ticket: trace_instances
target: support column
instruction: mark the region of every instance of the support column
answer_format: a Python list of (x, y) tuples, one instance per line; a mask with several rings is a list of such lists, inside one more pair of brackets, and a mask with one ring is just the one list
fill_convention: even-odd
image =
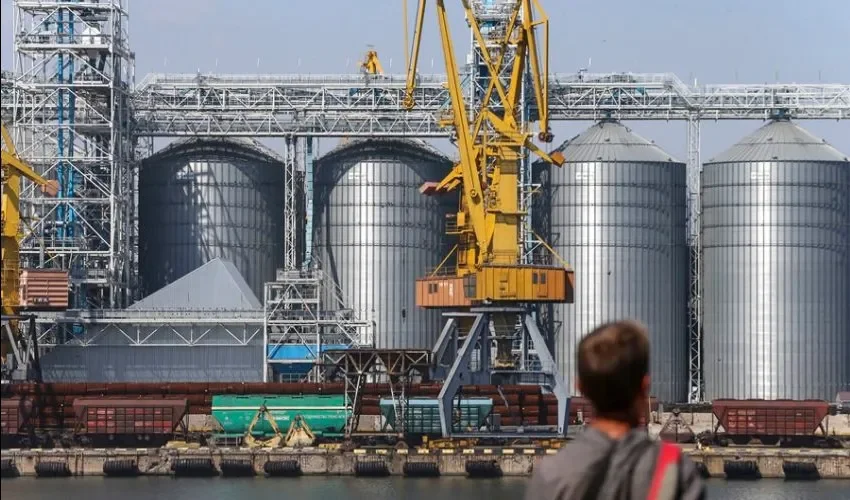
[(293, 136), (287, 136), (285, 140), (284, 164), (285, 172), (285, 181), (284, 230), (284, 269), (289, 270), (297, 270), (297, 237), (298, 233), (297, 212), (297, 194), (299, 190), (297, 184), (298, 175), (297, 166), (297, 155), (296, 151), (297, 139)]
[(310, 137), (306, 137), (305, 158), (304, 186), (305, 208), (305, 225), (304, 266), (312, 266), (312, 248), (313, 244), (312, 240), (313, 222), (313, 181), (315, 153), (314, 150), (314, 139)]
[(687, 126), (688, 152), (687, 174), (688, 210), (689, 280), (688, 325), (689, 337), (689, 401), (694, 402), (702, 401), (703, 397), (702, 361), (702, 311), (701, 264), (702, 260), (701, 251), (701, 185), (700, 178), (701, 170), (700, 147), (700, 122), (698, 113), (694, 112), (688, 118)]

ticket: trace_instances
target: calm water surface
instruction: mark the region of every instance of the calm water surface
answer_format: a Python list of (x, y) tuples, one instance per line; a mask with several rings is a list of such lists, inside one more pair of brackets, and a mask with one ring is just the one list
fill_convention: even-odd
[[(525, 479), (473, 480), (462, 478), (416, 479), (393, 478), (387, 479), (364, 479), (347, 477), (284, 479), (176, 479), (165, 477), (147, 477), (131, 479), (88, 478), (54, 479), (20, 478), (2, 481), (2, 500), (31, 500), (40, 499), (89, 500), (191, 499), (196, 500), (347, 500), (352, 499), (385, 500), (397, 499), (412, 500), (463, 500), (467, 499), (506, 500), (522, 499), (525, 483)], [(850, 481), (787, 482), (780, 480), (763, 480), (751, 482), (729, 482), (722, 480), (711, 480), (708, 484), (709, 498), (727, 500), (850, 500)]]

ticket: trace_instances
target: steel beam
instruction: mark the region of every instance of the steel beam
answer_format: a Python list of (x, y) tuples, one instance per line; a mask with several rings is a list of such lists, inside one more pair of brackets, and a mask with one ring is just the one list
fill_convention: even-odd
[[(569, 399), (567, 385), (558, 372), (553, 358), (547, 347), (546, 342), (531, 312), (523, 309), (487, 308), (475, 308), (469, 313), (446, 313), (447, 322), (434, 349), (433, 374), (435, 378), (445, 372), (445, 379), (438, 398), (443, 438), (453, 436), (451, 423), (454, 412), (454, 398), (462, 385), (511, 384), (534, 383), (555, 394), (558, 401), (558, 414), (557, 435), (566, 435)], [(506, 312), (522, 315), (522, 332), (535, 348), (541, 366), (539, 370), (497, 370), (490, 364), (492, 339), (490, 328), (491, 315)], [(474, 318), (469, 332), (458, 332), (458, 317)], [(478, 353), (478, 367), (474, 370), (470, 363), (474, 352)]]

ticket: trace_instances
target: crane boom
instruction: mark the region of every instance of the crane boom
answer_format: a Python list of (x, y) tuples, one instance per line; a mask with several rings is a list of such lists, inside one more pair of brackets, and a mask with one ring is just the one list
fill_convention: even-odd
[[(418, 5), (416, 18), (414, 28), (414, 37), (413, 48), (407, 58), (407, 67), (406, 90), (403, 106), (408, 110), (412, 109), (415, 105), (415, 101), (413, 92), (415, 88), (418, 65), (419, 52), (421, 44), (422, 30), (424, 23), (426, 0), (420, 0)], [(406, 11), (406, 0), (402, 0), (405, 2), (405, 13)], [(405, 16), (405, 23), (407, 23), (406, 14)], [(407, 46), (404, 51), (408, 51)]]
[[(462, 4), (488, 74), (487, 85), (479, 101), (474, 95), (470, 104), (465, 96), (453, 44), (444, 0), (436, 0), (435, 6), (447, 78), (446, 85), (450, 99), (450, 112), (439, 122), (454, 129), (460, 159), (442, 182), (423, 185), (423, 193), (434, 194), (460, 190), (459, 209), (450, 233), (459, 236), (455, 279), (433, 276), (419, 280), (417, 287), (417, 302), (424, 307), (453, 307), (493, 302), (568, 302), (572, 294), (572, 271), (559, 266), (531, 266), (521, 264), (523, 239), (520, 233), (521, 220), (526, 215), (519, 205), (519, 163), (525, 148), (551, 164), (562, 165), (563, 157), (560, 153), (546, 154), (532, 140), (532, 136), (518, 115), (523, 105), (525, 76), (529, 73), (540, 127), (539, 139), (548, 143), (553, 139), (548, 123), (547, 87), (548, 55), (548, 20), (540, 7), (539, 0), (519, 0), (504, 3), (510, 11), (502, 31), (479, 20), (472, 1), (464, 0)], [(408, 109), (415, 107), (416, 72), (427, 0), (419, 0), (411, 55), (409, 59), (404, 106)], [(538, 41), (536, 31), (539, 26), (544, 32), (542, 44)], [(445, 292), (459, 288), (466, 293)], [(543, 46), (543, 57), (538, 56), (539, 46)], [(534, 10), (542, 13), (536, 21)]]

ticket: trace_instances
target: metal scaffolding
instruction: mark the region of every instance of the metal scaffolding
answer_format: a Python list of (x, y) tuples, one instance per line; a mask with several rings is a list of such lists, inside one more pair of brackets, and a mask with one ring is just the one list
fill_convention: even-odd
[(404, 430), (408, 403), (409, 387), (413, 380), (427, 378), (431, 361), (431, 352), (427, 350), (415, 350), (373, 349), (366, 348), (354, 350), (330, 349), (323, 353), (322, 362), (326, 380), (341, 380), (344, 384), (346, 398), (353, 410), (346, 426), (346, 435), (351, 435), (359, 431), (365, 385), (369, 381), (387, 382), (395, 416), (393, 430), (393, 434), (404, 435)]
[(286, 378), (299, 380), (322, 375), (313, 370), (321, 360), (322, 354), (327, 348), (339, 349), (371, 345), (371, 331), (369, 322), (358, 319), (356, 312), (346, 307), (341, 291), (331, 277), (319, 269), (291, 270), (278, 270), (276, 280), (265, 284), (263, 325), (264, 337), (264, 381), (268, 381), (271, 374), (275, 379)]
[(99, 2), (54, 1), (48, 2), (14, 1), (14, 91), (8, 100), (4, 89), (3, 106), (11, 117), (13, 133), (21, 155), (43, 176), (59, 181), (60, 192), (57, 198), (43, 198), (31, 183), (26, 183), (20, 195), (28, 223), (23, 229), (22, 265), (26, 267), (60, 267), (71, 271), (72, 305), (79, 308), (124, 306), (129, 298), (132, 221), (132, 173), (133, 151), (131, 133), (130, 88), (133, 78), (133, 56), (129, 49), (127, 11), (123, 0), (108, 0)]

